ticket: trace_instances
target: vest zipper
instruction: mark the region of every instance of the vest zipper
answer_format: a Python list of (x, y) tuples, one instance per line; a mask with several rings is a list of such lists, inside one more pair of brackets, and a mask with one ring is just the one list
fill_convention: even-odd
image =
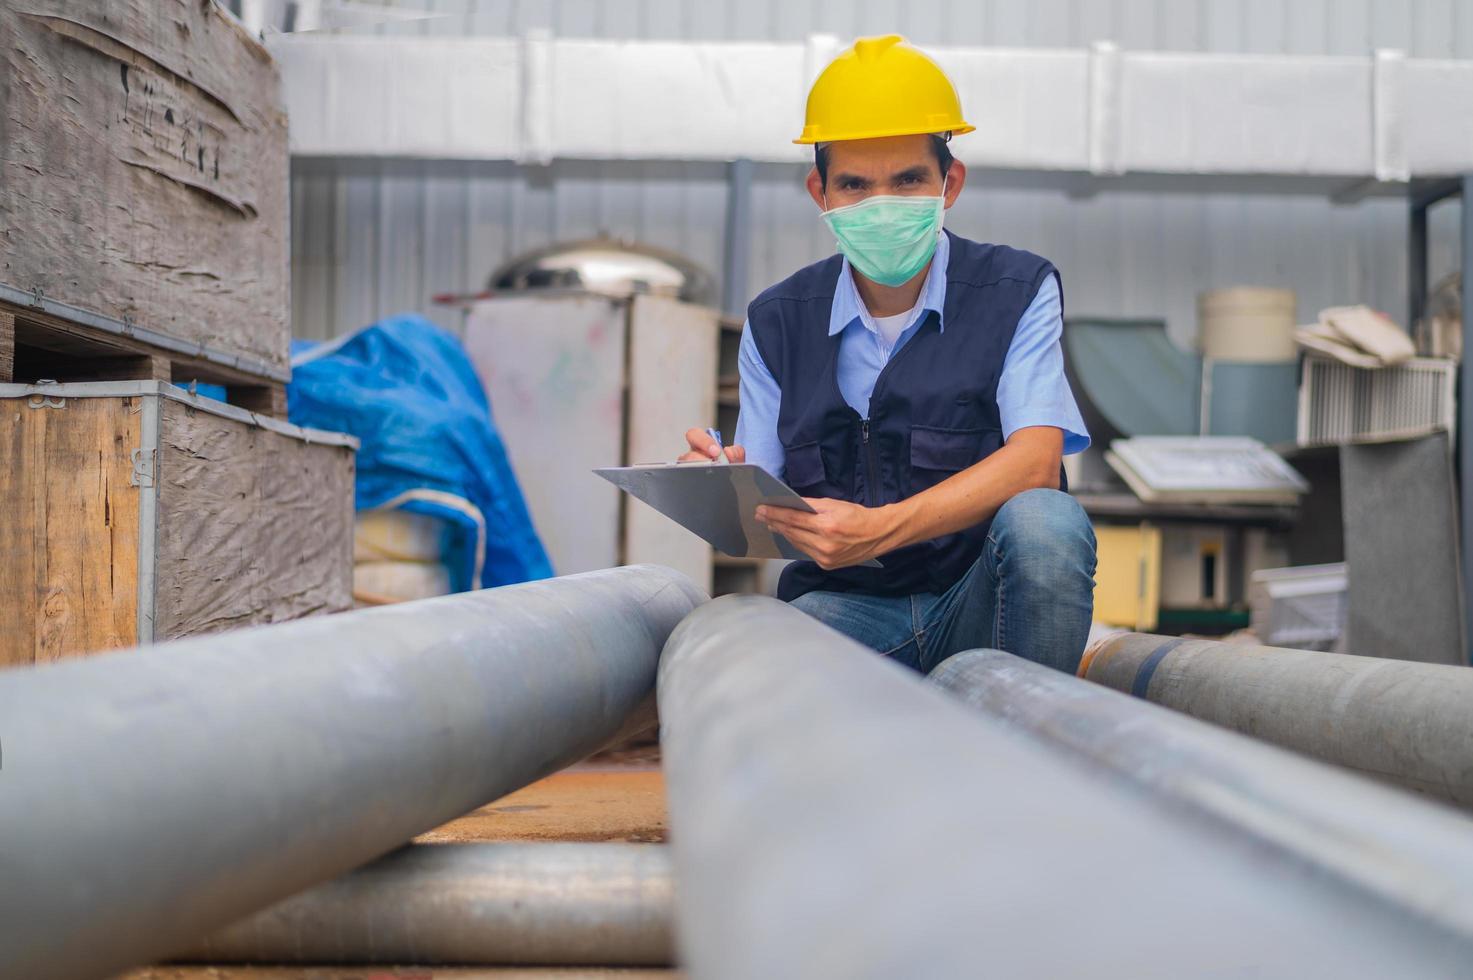
[(874, 452), (870, 442), (869, 419), (865, 418), (861, 420), (861, 433), (867, 468), (867, 476), (866, 497), (871, 506), (879, 506), (876, 502), (876, 494), (878, 489), (877, 474)]
[[(861, 418), (861, 435), (867, 466), (868, 481), (866, 497), (872, 506), (880, 506), (875, 500), (875, 492), (878, 487), (874, 453), (869, 438), (869, 418)], [(886, 378), (893, 364), (915, 346), (920, 330), (916, 335), (911, 337), (903, 347), (889, 358), (877, 376), (876, 381), (871, 393), (870, 404), (872, 409), (878, 398), (882, 383)]]

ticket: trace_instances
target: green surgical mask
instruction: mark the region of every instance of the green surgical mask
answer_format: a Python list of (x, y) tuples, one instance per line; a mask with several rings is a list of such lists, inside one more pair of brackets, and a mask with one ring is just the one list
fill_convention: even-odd
[(856, 204), (824, 211), (822, 217), (837, 239), (839, 249), (856, 271), (873, 281), (888, 286), (901, 285), (919, 273), (932, 258), (941, 233), (945, 209), (943, 184), (942, 196), (910, 196), (880, 195), (872, 196)]

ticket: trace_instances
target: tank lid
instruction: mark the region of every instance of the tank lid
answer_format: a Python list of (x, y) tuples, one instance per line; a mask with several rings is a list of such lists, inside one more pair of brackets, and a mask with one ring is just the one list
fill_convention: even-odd
[(621, 298), (641, 293), (666, 296), (698, 304), (711, 305), (715, 299), (714, 279), (706, 270), (678, 254), (649, 246), (607, 237), (556, 244), (512, 259), (492, 273), (488, 285), (493, 292), (552, 288), (581, 289)]

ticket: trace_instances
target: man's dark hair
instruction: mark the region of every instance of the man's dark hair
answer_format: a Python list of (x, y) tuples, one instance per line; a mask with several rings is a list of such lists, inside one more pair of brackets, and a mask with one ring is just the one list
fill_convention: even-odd
[[(930, 134), (930, 144), (934, 155), (939, 165), (941, 176), (945, 177), (953, 160), (953, 156), (949, 149), (946, 136), (935, 134)], [(826, 188), (828, 167), (828, 156), (829, 144), (815, 146), (815, 167), (820, 177), (821, 187)]]

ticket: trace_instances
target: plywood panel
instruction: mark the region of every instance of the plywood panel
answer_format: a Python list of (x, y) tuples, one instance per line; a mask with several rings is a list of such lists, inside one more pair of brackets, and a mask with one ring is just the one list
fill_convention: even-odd
[(1451, 664), (1466, 664), (1458, 548), (1456, 488), (1447, 433), (1439, 433), (1421, 439), (1371, 445), (1345, 445), (1340, 451), (1348, 591), (1345, 650), (1357, 655)]
[(132, 645), (137, 639), (136, 611), (138, 560), (139, 488), (130, 485), (132, 450), (140, 446), (139, 400), (58, 400), (60, 404), (25, 398), (0, 400), (0, 506), (4, 531), (0, 538), (0, 666), (21, 665)]
[(157, 3), (134, 0), (97, 5), (41, 0), (20, 4), (0, 2), (0, 37), (5, 38), (6, 56), (0, 63), (0, 224), (0, 281), (25, 290), (41, 288), (48, 297), (247, 358), (266, 369), (285, 370), (288, 351), (287, 130), (276, 67), (264, 49), (214, 3)]
[(351, 609), (353, 514), (353, 452), (345, 447), (318, 445), (200, 411), (178, 401), (162, 400), (157, 473), (158, 499), (155, 616), (155, 637), (168, 639)]
[(538, 296), (522, 294), (477, 303), (467, 318), (465, 345), (489, 395), (492, 411), (535, 525), (558, 575), (614, 566), (618, 561), (619, 491), (592, 473), (593, 467), (619, 465), (622, 460), (623, 388), (626, 328), (624, 303), (592, 294)]
[[(680, 454), (686, 429), (714, 425), (719, 321), (716, 311), (659, 297), (639, 296), (633, 300), (630, 322), (628, 463), (665, 462)], [(632, 564), (648, 562), (662, 564), (684, 572), (709, 593), (711, 589), (711, 549), (703, 540), (639, 501), (625, 497), (625, 562)]]

